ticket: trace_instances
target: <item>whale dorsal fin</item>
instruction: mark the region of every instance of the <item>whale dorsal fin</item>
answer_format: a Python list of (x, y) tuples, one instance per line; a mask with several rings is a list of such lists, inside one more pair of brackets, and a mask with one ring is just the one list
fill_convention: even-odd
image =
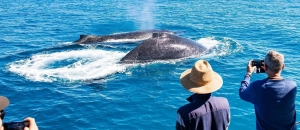
[(89, 35), (80, 35), (80, 39), (87, 37)]
[(84, 39), (89, 36), (87, 35), (80, 35), (80, 38), (77, 40), (73, 42), (82, 43), (85, 41)]

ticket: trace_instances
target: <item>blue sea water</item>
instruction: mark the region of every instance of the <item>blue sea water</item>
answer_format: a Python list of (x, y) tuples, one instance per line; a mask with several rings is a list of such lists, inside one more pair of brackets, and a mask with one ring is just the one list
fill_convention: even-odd
[[(82, 130), (91, 129), (159, 129), (163, 130), (174, 129), (177, 109), (187, 103), (186, 99), (191, 93), (182, 88), (178, 78), (184, 70), (191, 68), (196, 60), (203, 59), (209, 61), (215, 71), (223, 77), (224, 83), (222, 88), (212, 95), (225, 97), (230, 101), (231, 111), (231, 121), (229, 129), (236, 130), (250, 130), (255, 129), (255, 116), (253, 105), (241, 100), (238, 95), (238, 89), (241, 81), (246, 71), (247, 62), (251, 59), (262, 59), (269, 49), (273, 49), (283, 53), (285, 57), (286, 66), (282, 74), (285, 78), (293, 79), (300, 85), (299, 55), (300, 27), (299, 21), (300, 15), (300, 2), (296, 0), (271, 0), (257, 1), (253, 0), (239, 1), (200, 1), (192, 0), (188, 1), (146, 0), (142, 1), (132, 0), (104, 0), (100, 1), (92, 0), (73, 1), (69, 0), (60, 1), (56, 0), (19, 0), (11, 1), (3, 0), (0, 5), (0, 65), (1, 69), (0, 78), (1, 87), (0, 94), (8, 97), (10, 102), (4, 122), (21, 121), (26, 117), (34, 117), (40, 129)], [(105, 35), (147, 29), (166, 29), (178, 32), (181, 36), (192, 39), (204, 45), (218, 44), (211, 51), (201, 57), (137, 64), (118, 64), (117, 62), (139, 43), (135, 42), (128, 44), (121, 43), (89, 45), (79, 45), (71, 43), (79, 38), (80, 34)], [(297, 114), (297, 121), (300, 121), (300, 95), (297, 94), (296, 104)], [(264, 78), (266, 74), (253, 74), (252, 80)]]

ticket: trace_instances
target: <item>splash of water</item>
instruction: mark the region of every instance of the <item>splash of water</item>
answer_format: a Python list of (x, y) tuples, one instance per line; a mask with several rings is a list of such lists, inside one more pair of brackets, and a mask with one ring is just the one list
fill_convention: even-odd
[(228, 55), (241, 51), (243, 49), (242, 45), (238, 42), (230, 38), (222, 37), (224, 38), (214, 37), (208, 37), (204, 38), (201, 38), (197, 40), (197, 42), (206, 47), (208, 50), (203, 57), (207, 58), (223, 56)]

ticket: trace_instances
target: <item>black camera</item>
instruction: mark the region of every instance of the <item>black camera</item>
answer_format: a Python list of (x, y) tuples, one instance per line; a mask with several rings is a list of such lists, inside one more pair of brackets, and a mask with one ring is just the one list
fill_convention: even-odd
[(255, 65), (256, 69), (255, 73), (263, 73), (266, 71), (262, 68), (264, 61), (265, 60), (253, 60), (251, 64), (253, 68)]
[(3, 123), (4, 130), (24, 130), (25, 127), (29, 127), (29, 121), (25, 121), (21, 122), (15, 122)]

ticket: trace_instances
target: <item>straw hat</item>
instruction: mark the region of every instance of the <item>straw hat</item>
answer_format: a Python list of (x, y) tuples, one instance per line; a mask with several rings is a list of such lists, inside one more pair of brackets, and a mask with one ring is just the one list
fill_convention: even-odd
[(203, 94), (211, 93), (221, 88), (223, 82), (222, 78), (218, 73), (214, 72), (212, 68), (208, 62), (204, 60), (200, 60), (195, 63), (193, 68), (185, 71), (181, 74), (180, 79), (182, 86), (189, 91), (194, 93)]
[(0, 96), (0, 110), (2, 110), (8, 106), (9, 105), (9, 101), (6, 97), (2, 96)]

